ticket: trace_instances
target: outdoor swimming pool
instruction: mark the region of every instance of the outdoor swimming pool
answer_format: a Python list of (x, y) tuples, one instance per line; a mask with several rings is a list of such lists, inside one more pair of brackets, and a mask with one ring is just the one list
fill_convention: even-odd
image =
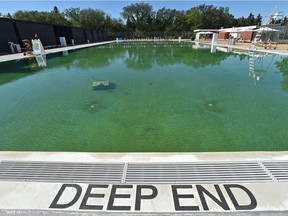
[[(211, 53), (209, 49), (194, 49), (191, 44), (166, 43), (158, 44), (130, 44), (124, 43), (84, 49), (62, 54), (62, 53), (47, 55), (47, 67), (39, 67), (34, 59), (0, 63), (0, 151), (55, 151), (110, 152), (180, 152), (225, 151), (271, 151), (288, 150), (288, 131), (287, 127), (288, 117), (288, 58), (281, 56), (254, 56), (255, 70), (260, 77), (259, 82), (249, 75), (249, 55), (219, 52)], [(109, 90), (92, 90), (93, 81), (108, 81), (113, 84)]]

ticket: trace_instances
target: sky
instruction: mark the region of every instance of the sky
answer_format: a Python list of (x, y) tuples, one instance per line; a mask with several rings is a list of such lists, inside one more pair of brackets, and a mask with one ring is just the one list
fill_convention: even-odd
[[(231, 14), (236, 18), (238, 18), (242, 16), (247, 17), (251, 12), (255, 15), (261, 14), (263, 18), (276, 12), (283, 11), (285, 15), (288, 15), (288, 0), (272, 1), (265, 0), (263, 1), (250, 1), (246, 0), (238, 1), (233, 0), (227, 1), (222, 0), (218, 1), (178, 0), (179, 1), (171, 0), (158, 0), (146, 1), (144, 0), (143, 2), (151, 4), (153, 6), (153, 10), (157, 11), (159, 9), (164, 7), (167, 8), (181, 10), (187, 10), (200, 4), (213, 5), (217, 7), (228, 7)], [(81, 0), (77, 1), (63, 0), (62, 1), (56, 0), (44, 1), (38, 0), (28, 1), (20, 0), (16, 1), (6, 0), (0, 0), (0, 13), (5, 14), (4, 15), (8, 13), (12, 14), (19, 10), (27, 10), (48, 11), (52, 11), (55, 5), (61, 11), (68, 8), (75, 7), (79, 7), (82, 9), (86, 8), (101, 9), (112, 17), (115, 18), (119, 18), (123, 8), (124, 7), (133, 3), (141, 2), (140, 1), (134, 0), (130, 1), (120, 0), (88, 0), (90, 1)]]

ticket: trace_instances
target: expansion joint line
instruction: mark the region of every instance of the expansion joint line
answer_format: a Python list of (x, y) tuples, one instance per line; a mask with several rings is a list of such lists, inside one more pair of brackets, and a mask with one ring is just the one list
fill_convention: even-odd
[(124, 184), (126, 183), (126, 176), (128, 168), (128, 163), (124, 163), (124, 165), (123, 170), (121, 183)]
[(271, 181), (277, 182), (278, 181), (277, 178), (274, 177), (274, 176), (266, 167), (262, 162), (258, 162), (258, 163), (261, 167), (267, 174), (268, 176), (269, 174), (269, 177), (273, 180)]

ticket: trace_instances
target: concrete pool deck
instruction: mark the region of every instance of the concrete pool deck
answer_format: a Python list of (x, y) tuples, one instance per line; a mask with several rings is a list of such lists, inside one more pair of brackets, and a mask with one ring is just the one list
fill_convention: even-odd
[[(82, 215), (86, 216), (95, 215), (189, 215), (232, 216), (255, 215), (259, 216), (278, 215), (288, 215), (288, 152), (218, 152), (186, 153), (118, 153), (58, 152), (0, 152), (0, 215)], [(118, 173), (120, 182), (116, 180)]]
[(87, 162), (155, 162), (205, 162), (212, 161), (216, 162), (227, 161), (243, 161), (282, 160), (288, 160), (288, 151), (272, 152), (216, 152), (182, 153), (156, 153), (158, 152), (150, 153), (101, 153), (79, 152), (23, 152), (11, 151), (9, 152), (0, 152), (0, 161), (12, 160), (13, 161), (17, 160), (30, 161), (44, 161)]
[[(229, 48), (238, 50), (247, 51), (247, 52), (251, 50), (252, 51), (260, 52), (264, 53), (273, 54), (283, 55), (287, 56), (288, 54), (288, 44), (282, 44), (278, 45), (276, 49), (265, 49), (262, 47), (257, 47), (254, 49), (250, 49), (250, 47), (251, 43), (237, 43), (234, 45), (230, 45), (226, 44), (229, 42), (225, 41), (218, 41), (218, 43), (214, 46), (225, 48)], [(211, 46), (211, 41), (193, 41), (200, 44), (207, 45)]]
[[(94, 43), (86, 44), (58, 48), (48, 49), (42, 54), (49, 54), (66, 51), (87, 48), (97, 46), (99, 46), (117, 42), (114, 40), (110, 41)], [(18, 53), (16, 54), (0, 55), (0, 63), (3, 62), (15, 60), (22, 59), (26, 58), (28, 56), (24, 56), (23, 53)], [(283, 55), (287, 56), (288, 54), (288, 48), (287, 50), (285, 46), (283, 49), (270, 50), (262, 48), (251, 49), (254, 51), (273, 54)], [(216, 46), (225, 48), (229, 48), (238, 50), (249, 51), (249, 43), (247, 43), (239, 45), (229, 45), (225, 43), (222, 41), (223, 42), (217, 44)], [(182, 41), (186, 42), (197, 43), (205, 45), (211, 45), (211, 42), (204, 41), (200, 41), (182, 40)], [(155, 40), (148, 40), (144, 39), (146, 40), (129, 40), (126, 42), (143, 42), (148, 41), (152, 42)], [(167, 40), (170, 41), (176, 42), (179, 40)], [(161, 41), (165, 41), (163, 40), (158, 40)]]
[[(81, 49), (86, 48), (108, 44), (115, 42), (114, 40), (112, 41), (100, 42), (94, 43), (84, 44), (72, 46), (58, 48), (46, 49), (44, 54), (49, 54), (66, 51), (73, 50)], [(16, 54), (0, 55), (0, 62), (4, 62), (14, 60), (23, 59), (31, 56), (24, 56), (23, 53), (18, 53)], [(32, 56), (33, 58), (33, 55)]]

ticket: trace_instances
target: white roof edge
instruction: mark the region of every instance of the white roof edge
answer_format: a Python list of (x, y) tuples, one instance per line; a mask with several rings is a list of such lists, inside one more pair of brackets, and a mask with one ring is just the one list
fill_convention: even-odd
[(210, 33), (210, 32), (214, 33), (219, 32), (232, 32), (230, 31), (236, 32), (241, 31), (243, 32), (248, 30), (252, 31), (256, 29), (258, 27), (255, 25), (251, 26), (247, 26), (239, 27), (226, 28), (216, 29), (197, 29), (193, 31), (196, 33), (201, 32), (205, 33), (204, 32)]
[(197, 32), (197, 34), (212, 34), (216, 32), (206, 31), (199, 31), (201, 32)]
[(227, 28), (219, 29), (219, 31), (229, 32), (230, 31), (241, 31), (254, 30), (258, 27), (255, 25), (253, 26), (249, 26), (237, 27)]
[(213, 32), (211, 33), (219, 32), (219, 29), (198, 29), (194, 30), (195, 33), (202, 32)]

